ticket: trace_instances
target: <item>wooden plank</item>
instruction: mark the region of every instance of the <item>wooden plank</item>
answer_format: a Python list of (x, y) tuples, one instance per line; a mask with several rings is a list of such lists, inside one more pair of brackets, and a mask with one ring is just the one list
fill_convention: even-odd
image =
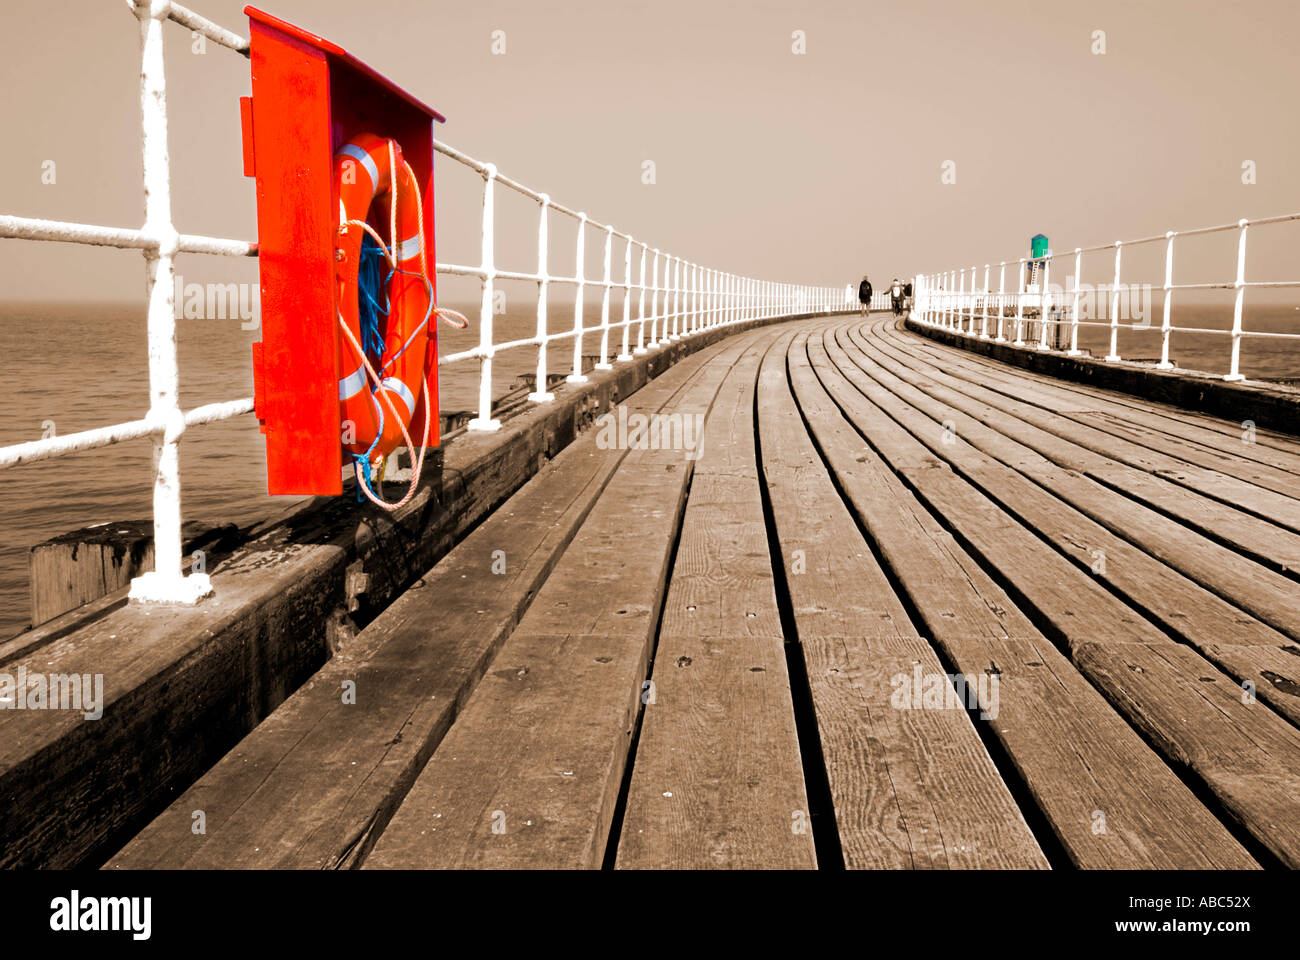
[[(996, 557), (999, 570), (1020, 574), (1020, 580), (1011, 581), (1017, 589), (1029, 591), (1036, 609), (1057, 614), (1067, 636), (1110, 636), (1128, 641), (1171, 642), (1159, 630), (1121, 602), (1104, 587), (1009, 516), (998, 505), (952, 472), (947, 463), (937, 456), (849, 380), (828, 354), (821, 336), (808, 338), (808, 355), (824, 385), (845, 414), (885, 460), (935, 511), (962, 519), (973, 549), (987, 557)], [(936, 424), (935, 435), (944, 433)]]
[(754, 438), (754, 386), (763, 352), (751, 349), (734, 365), (709, 415), (702, 458), (697, 461), (664, 611), (616, 861), (620, 869), (702, 868), (807, 869), (817, 865), (758, 477)]
[(1085, 868), (1253, 867), (1253, 860), (1156, 755), (933, 518), (843, 416), (812, 369), (803, 338), (796, 338), (789, 357), (792, 387), (814, 437), (853, 510), (923, 620), (922, 624), (958, 671), (977, 675), (997, 673), (1000, 685), (1000, 711), (990, 726), (1074, 865)]
[(760, 377), (758, 410), (764, 479), (771, 505), (799, 644), (810, 683), (817, 726), (834, 805), (834, 816), (845, 864), (854, 869), (923, 868), (1044, 868), (1048, 863), (965, 711), (899, 709), (891, 702), (900, 677), (947, 675), (929, 642), (920, 637), (837, 491), (803, 424), (788, 383), (786, 359), (791, 333), (765, 358)]
[(1269, 459), (1269, 453), (1254, 454), (1257, 444), (1243, 444), (1240, 429), (1234, 441), (1212, 430), (1186, 437), (1194, 428), (1176, 425), (1171, 429), (1165, 429), (1165, 424), (1135, 408), (1121, 408), (1120, 414), (1100, 398), (1063, 391), (1052, 379), (1037, 376), (1021, 378), (1013, 383), (990, 375), (985, 370), (973, 371), (960, 361), (952, 365), (955, 375), (968, 377), (986, 387), (996, 384), (998, 392), (1115, 437), (1128, 444), (1245, 481), (1292, 497), (1300, 483), (1300, 457), (1293, 458), (1274, 452), (1272, 459), (1283, 461), (1276, 465), (1260, 459)]
[(1295, 483), (1279, 483), (1271, 477), (1250, 481), (1226, 475), (1084, 425), (1025, 401), (1008, 397), (986, 388), (972, 385), (970, 390), (990, 405), (1087, 449), (1181, 485), (1295, 531), (1300, 531), (1300, 500), (1294, 499)]
[[(594, 430), (567, 447), (549, 467), (535, 476), (340, 653), (108, 863), (111, 868), (243, 867), (326, 868), (353, 865), (362, 860), (484, 672), (487, 664), (531, 601), (627, 451), (599, 448)], [(631, 411), (660, 410), (709, 363), (727, 364), (730, 354), (717, 345), (673, 367), (625, 401)], [(195, 836), (192, 830), (192, 811), (204, 810), (206, 833)], [(344, 703), (343, 684), (352, 684), (356, 702)]]
[(970, 337), (935, 327), (925, 326), (908, 317), (903, 322), (907, 329), (931, 340), (995, 359), (1007, 365), (1047, 374), (1053, 378), (1103, 386), (1110, 390), (1220, 416), (1239, 423), (1248, 420), (1283, 433), (1294, 434), (1294, 425), (1300, 418), (1300, 391), (1287, 386), (1256, 382), (1228, 383), (1220, 376), (1192, 371), (1160, 371), (1152, 365), (1130, 361), (1108, 363), (1089, 356), (1072, 356)]
[[(872, 339), (871, 346), (918, 373), (914, 385), (1068, 471), (1080, 473), (1110, 487), (1117, 493), (1142, 503), (1189, 526), (1276, 571), (1300, 570), (1300, 535), (1174, 483), (1079, 446), (1068, 439), (1045, 431), (978, 399), (978, 388), (906, 353)], [(859, 335), (853, 335), (857, 343), (868, 343)]]
[[(1175, 762), (1184, 763), (1256, 838), (1284, 862), (1300, 865), (1300, 732), (1267, 709), (1229, 713), (1209, 695), (1192, 698), (1187, 671), (1195, 673), (1190, 682), (1209, 676), (1221, 690), (1237, 687), (1195, 651), (1174, 643), (1068, 563), (1069, 573), (1057, 570), (1063, 559), (1028, 530), (1008, 518), (994, 504), (947, 470), (932, 469), (937, 462), (924, 446), (848, 383), (813, 339), (808, 350), (830, 392), (891, 466), (903, 474), (933, 509), (1065, 639), (1081, 668), (1133, 724), (1160, 728), (1159, 746)], [(1095, 670), (1098, 654), (1083, 662), (1076, 651), (1084, 644), (1100, 648), (1119, 665), (1125, 663), (1125, 650), (1171, 647), (1170, 664), (1178, 657), (1182, 669), (1156, 669), (1156, 677), (1112, 671), (1102, 676)], [(1157, 680), (1170, 691), (1181, 690), (1180, 708), (1144, 713), (1133, 693)], [(1292, 822), (1279, 824), (1278, 810), (1292, 809)], [(1197, 749), (1211, 743), (1215, 750)]]
[[(1240, 682), (1250, 680), (1262, 689), (1264, 699), (1294, 722), (1300, 722), (1300, 702), (1265, 682), (1254, 659), (1239, 657), (1235, 645), (1217, 647), (1222, 637), (1233, 636), (1237, 644), (1300, 649), (1288, 637), (1229, 603), (1258, 607), (1300, 633), (1300, 584), (1244, 562), (1242, 558), (1080, 476), (1062, 471), (952, 408), (935, 401), (900, 378), (857, 347), (846, 331), (839, 331), (839, 342), (826, 344), (841, 373), (867, 397), (983, 493), (1101, 581), (1109, 583), (1123, 599), (1207, 655), (1213, 645), (1219, 654), (1210, 657)], [(1220, 588), (1212, 595), (1178, 571), (1187, 565)], [(999, 461), (984, 453), (990, 445), (1001, 453)], [(1139, 549), (1115, 534), (1122, 533), (1143, 548)], [(1099, 515), (1106, 528), (1088, 518)]]
[(1084, 409), (1111, 416), (1122, 422), (1135, 422), (1163, 433), (1195, 442), (1211, 448), (1229, 452), (1292, 472), (1300, 472), (1300, 443), (1293, 437), (1257, 428), (1255, 445), (1242, 445), (1243, 424), (1200, 414), (1195, 414), (1159, 403), (1023, 370), (1014, 370), (994, 360), (935, 343), (890, 323), (883, 323), (872, 328), (876, 337), (901, 348), (916, 356), (926, 356), (954, 374), (989, 387), (1010, 396), (1017, 396), (1018, 389), (1026, 380), (1060, 398), (1061, 404), (1048, 409)]
[[(1154, 522), (1160, 534), (1148, 537), (1142, 546), (1157, 555), (1166, 536), (1176, 533), (1176, 544), (1195, 543), (1197, 550), (1181, 568), (1201, 581), (1211, 568), (1228, 579), (1220, 593), (1228, 599), (1243, 598), (1252, 612), (1294, 637), (1300, 613), (1296, 606), (1294, 576), (1280, 576), (1276, 573), (1300, 568), (1300, 535), (1178, 486), (1078, 447), (979, 401), (960, 391), (961, 382), (865, 333), (849, 329), (846, 349), (861, 351), (922, 394), (961, 414), (954, 420), (964, 424), (962, 435), (986, 452), (1049, 487), (1048, 478), (1063, 486), (1075, 485), (1090, 492), (1073, 500), (1077, 507), (1105, 524), (1106, 512), (1100, 504), (1132, 500), (1152, 509), (1135, 515), (1139, 524)], [(1193, 566), (1196, 557), (1202, 556), (1203, 541), (1191, 538), (1175, 524), (1160, 523), (1163, 516), (1195, 530), (1225, 549), (1209, 551), (1209, 562)], [(1119, 534), (1127, 537), (1132, 517), (1125, 517), (1123, 528), (1111, 526)], [(1262, 571), (1252, 563), (1243, 565), (1234, 552), (1269, 568)], [(1086, 479), (1096, 480), (1100, 486), (1086, 483)], [(930, 405), (930, 413), (943, 407)], [(1265, 606), (1261, 591), (1269, 598)]]
[[(596, 867), (601, 864), (636, 718), (654, 630), (693, 462), (679, 449), (634, 449), (629, 452), (490, 669), (394, 815), (362, 867)], [(727, 368), (715, 362), (690, 384), (674, 409), (688, 415), (708, 411)], [(775, 331), (762, 331), (736, 343), (741, 347), (770, 340)]]

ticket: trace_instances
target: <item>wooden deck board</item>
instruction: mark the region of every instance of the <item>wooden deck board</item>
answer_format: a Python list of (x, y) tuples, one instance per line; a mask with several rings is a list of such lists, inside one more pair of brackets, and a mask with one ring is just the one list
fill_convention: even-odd
[[(1097, 579), (1110, 584), (1124, 600), (1206, 654), (1214, 647), (1213, 659), (1239, 681), (1252, 680), (1269, 704), (1295, 722), (1300, 720), (1300, 700), (1266, 682), (1255, 659), (1239, 656), (1236, 646), (1218, 646), (1223, 637), (1232, 636), (1236, 644), (1300, 650), (1291, 639), (1224, 600), (1261, 609), (1286, 628), (1300, 631), (1300, 584), (1255, 566), (1109, 490), (1055, 467), (1015, 445), (969, 417), (936, 402), (880, 365), (840, 331), (842, 353), (837, 356), (841, 372), (933, 452), (957, 469), (961, 476)], [(1188, 567), (1220, 588), (1211, 594), (1179, 572)], [(989, 446), (1004, 448), (998, 462), (984, 455)], [(1121, 532), (1152, 553), (1144, 552), (1117, 535)], [(944, 422), (956, 428), (952, 434), (943, 432)], [(1107, 521), (1105, 528), (1089, 518)]]
[[(354, 865), (363, 858), (508, 633), (525, 610), (626, 453), (597, 447), (594, 433), (574, 442), (431, 570), (420, 587), (408, 592), (110, 861), (111, 868), (266, 867), (323, 868)], [(729, 346), (723, 343), (675, 365), (627, 401), (638, 411), (659, 410), (711, 363), (727, 364)], [(207, 833), (196, 835), (192, 830), (192, 811), (204, 810)], [(342, 683), (355, 683), (356, 703), (343, 703)]]
[(770, 499), (800, 652), (804, 658), (844, 862), (850, 868), (1039, 868), (1048, 864), (965, 711), (899, 709), (891, 702), (900, 676), (910, 681), (918, 669), (925, 678), (946, 674), (930, 643), (916, 635), (911, 620), (840, 497), (804, 426), (788, 382), (786, 356), (791, 334), (765, 358), (759, 382), (758, 413), (765, 485)]
[[(1165, 437), (1186, 442), (1300, 475), (1300, 442), (1256, 430), (1256, 444), (1243, 444), (1243, 425), (1172, 409), (1161, 410), (1160, 405), (1089, 386), (1060, 380), (1027, 371), (1011, 372), (1008, 368), (960, 350), (927, 341), (888, 322), (877, 326), (877, 339), (902, 346), (912, 355), (941, 360), (946, 371), (1010, 396), (1025, 399), (1120, 436), (1134, 436), (1128, 431), (1138, 427), (1153, 449), (1164, 449)], [(1027, 383), (1035, 386), (1034, 394), (1021, 394)]]
[[(693, 462), (679, 449), (631, 449), (455, 723), (409, 791), (365, 863), (364, 868), (534, 867), (591, 868), (601, 865), (637, 714), (654, 632)], [(684, 414), (707, 413), (728, 369), (721, 363), (711, 364), (686, 389), (673, 409)], [(773, 330), (744, 335), (726, 354), (730, 358), (776, 336)]]
[[(1220, 473), (1213, 469), (1193, 464), (1069, 419), (1062, 415), (1020, 399), (1015, 399), (980, 386), (972, 385), (969, 392), (993, 406), (1081, 447), (1157, 476), (1162, 477), (1295, 531), (1300, 531), (1300, 500), (1294, 499), (1296, 488), (1293, 483), (1275, 483), (1271, 480), (1250, 481)], [(1027, 382), (1022, 389), (1031, 392), (1036, 388)]]
[[(1081, 474), (1111, 488), (1116, 494), (1140, 502), (1154, 510), (1198, 530), (1206, 536), (1277, 571), (1300, 570), (1300, 535), (1284, 528), (1156, 476), (1075, 445), (1067, 439), (1040, 429), (977, 398), (976, 391), (963, 392), (970, 384), (910, 355), (906, 350), (891, 347), (887, 338), (872, 338), (868, 348), (897, 362), (899, 367), (916, 372), (909, 382), (924, 392), (972, 418), (1065, 471)], [(867, 342), (851, 331), (852, 338), (861, 345)], [(1010, 465), (1021, 467), (1020, 459)]]
[(755, 383), (764, 351), (750, 350), (734, 365), (709, 415), (701, 460), (697, 461), (665, 607), (616, 861), (619, 868), (709, 867), (783, 869), (816, 867), (815, 850), (758, 477), (754, 433)]
[[(1300, 732), (1268, 709), (1235, 709), (1241, 689), (1192, 649), (1173, 643), (1136, 612), (1126, 612), (1112, 595), (1098, 596), (1095, 583), (1075, 568), (1058, 572), (1059, 559), (1035, 534), (1006, 517), (983, 496), (946, 469), (930, 469), (934, 455), (846, 381), (814, 337), (809, 340), (809, 355), (827, 374), (832, 394), (895, 470), (901, 472), (945, 521), (1064, 637), (1081, 668), (1132, 721), (1142, 727), (1173, 762), (1187, 765), (1255, 837), (1286, 863), (1300, 864)], [(1128, 659), (1132, 650), (1156, 650), (1164, 645), (1171, 648), (1165, 660), (1156, 655), (1140, 664)], [(1291, 809), (1291, 827), (1278, 813)], [(1086, 644), (1088, 658), (1078, 652)]]
[[(1074, 865), (1091, 868), (1250, 867), (1254, 861), (1134, 731), (931, 516), (849, 424), (815, 373), (801, 338), (796, 338), (790, 353), (790, 373), (796, 396), (818, 446), (836, 475), (849, 502), (922, 617), (921, 624), (962, 674), (998, 673), (1000, 689), (999, 715), (990, 725)], [(1105, 819), (1105, 832), (1098, 832), (1099, 815)]]

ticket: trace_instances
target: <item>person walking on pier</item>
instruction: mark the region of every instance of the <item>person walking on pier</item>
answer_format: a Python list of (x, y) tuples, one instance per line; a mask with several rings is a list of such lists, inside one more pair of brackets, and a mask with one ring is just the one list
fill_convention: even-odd
[(904, 302), (904, 291), (903, 286), (898, 278), (894, 278), (891, 285), (890, 290), (893, 313), (897, 316), (903, 314)]
[(859, 285), (858, 295), (861, 306), (861, 312), (863, 316), (867, 315), (870, 310), (870, 304), (873, 292), (871, 283), (865, 274)]

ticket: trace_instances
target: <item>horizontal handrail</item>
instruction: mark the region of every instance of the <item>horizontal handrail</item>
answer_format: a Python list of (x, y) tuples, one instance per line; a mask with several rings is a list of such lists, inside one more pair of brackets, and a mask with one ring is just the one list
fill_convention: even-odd
[[(1048, 330), (1056, 330), (1059, 343), (1063, 328), (1069, 328), (1068, 355), (1079, 355), (1078, 328), (1102, 325), (1111, 331), (1106, 362), (1119, 362), (1120, 305), (1123, 291), (1149, 290), (1152, 285), (1122, 284), (1123, 250), (1161, 240), (1166, 244), (1162, 290), (1161, 356), (1156, 369), (1171, 370), (1170, 347), (1173, 334), (1215, 334), (1230, 337), (1229, 371), (1222, 377), (1230, 382), (1246, 379), (1240, 368), (1240, 349), (1243, 339), (1300, 339), (1300, 334), (1243, 329), (1244, 296), (1247, 290), (1298, 288), (1300, 280), (1246, 281), (1245, 276), (1248, 231), (1252, 227), (1300, 220), (1298, 212), (1187, 230), (1064, 251), (1058, 256), (1073, 259), (1074, 287), (1054, 288), (1050, 282), (1051, 267), (1058, 254), (985, 263), (981, 284), (978, 265), (917, 276), (914, 282), (918, 295), (913, 316), (920, 322), (969, 336), (1006, 342), (1007, 320), (1014, 320), (1014, 346), (1025, 346), (1026, 328), (1038, 327), (1037, 349), (1050, 350)], [(1237, 230), (1238, 238), (1234, 280), (1173, 283), (1175, 240)], [(1180, 290), (1235, 290), (1231, 328), (1225, 329), (1179, 326), (1172, 322), (1173, 294)], [(1083, 254), (1113, 250), (1113, 281), (1088, 290), (1111, 296), (1107, 322), (1080, 320), (1080, 307)], [(1017, 266), (1014, 288), (1007, 288), (1007, 266)], [(998, 268), (998, 290), (993, 292), (989, 277), (994, 265)], [(1038, 311), (1038, 317), (1026, 317), (1025, 308)], [(1149, 322), (1132, 327), (1145, 330), (1153, 326)]]

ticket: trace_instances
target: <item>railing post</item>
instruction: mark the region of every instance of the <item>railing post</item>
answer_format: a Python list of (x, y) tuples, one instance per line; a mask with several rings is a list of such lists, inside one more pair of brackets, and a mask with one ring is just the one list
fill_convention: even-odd
[(482, 296), (480, 314), (480, 350), (479, 415), (468, 422), (467, 429), (473, 431), (494, 431), (500, 428), (500, 422), (492, 417), (493, 309), (494, 290), (496, 273), (494, 253), (494, 199), (497, 170), (494, 164), (488, 163), (484, 173), (483, 203), (481, 237)]
[(981, 332), (979, 338), (983, 340), (989, 340), (988, 325), (989, 318), (988, 311), (990, 272), (990, 264), (986, 264), (984, 274), (984, 280), (982, 288), (983, 292)]
[(639, 290), (638, 323), (638, 330), (637, 345), (634, 352), (637, 355), (645, 354), (648, 349), (644, 346), (646, 283), (647, 275), (647, 260), (648, 248), (644, 242), (640, 244), (641, 248)]
[(144, 231), (158, 240), (158, 249), (145, 251), (148, 306), (147, 321), (150, 406), (147, 416), (154, 429), (154, 476), (153, 499), (154, 569), (132, 580), (129, 595), (136, 601), (193, 604), (214, 592), (207, 573), (183, 574), (181, 494), (178, 445), (186, 426), (178, 398), (179, 381), (174, 308), (175, 291), (174, 257), (179, 248), (179, 236), (172, 222), (162, 22), (168, 10), (164, 3), (143, 4), (135, 9), (140, 25), (141, 47), (140, 95), (143, 143), (142, 155), (145, 208)]
[(971, 334), (975, 334), (975, 326), (974, 321), (975, 317), (976, 293), (976, 277), (977, 267), (973, 265), (971, 275), (971, 282), (968, 309), (967, 332)]
[[(667, 315), (665, 317), (663, 335), (661, 344), (666, 345), (680, 338), (678, 331), (678, 312), (680, 308), (681, 258), (673, 256), (670, 261), (672, 263), (671, 280), (666, 276), (666, 283), (671, 282), (672, 310), (672, 329), (669, 331)], [(668, 309), (668, 294), (665, 293), (665, 313)]]
[(600, 353), (595, 368), (601, 370), (611, 370), (612, 366), (608, 359), (609, 329), (609, 310), (612, 280), (611, 279), (611, 262), (613, 227), (607, 225), (605, 231), (605, 239), (603, 255), (603, 287)]
[(1070, 347), (1067, 353), (1071, 356), (1078, 356), (1083, 353), (1078, 347), (1079, 311), (1081, 276), (1081, 264), (1082, 252), (1080, 247), (1075, 249), (1075, 288), (1073, 300)]
[(954, 319), (958, 332), (965, 332), (964, 324), (965, 302), (966, 297), (965, 288), (965, 277), (964, 270), (958, 270), (959, 284), (955, 315)]
[(1115, 241), (1115, 257), (1110, 320), (1110, 338), (1109, 353), (1103, 358), (1109, 362), (1118, 362), (1121, 358), (1118, 352), (1119, 309), (1122, 249), (1122, 241)]
[(659, 271), (660, 250), (654, 249), (653, 272), (651, 327), (649, 345), (658, 345), (659, 287), (660, 282)]
[(578, 214), (578, 226), (576, 244), (576, 291), (574, 311), (573, 371), (565, 378), (568, 383), (583, 383), (588, 379), (582, 370), (583, 315), (585, 290), (585, 231), (588, 218), (584, 211)]
[(1240, 350), (1243, 328), (1243, 305), (1245, 289), (1245, 266), (1248, 219), (1241, 219), (1238, 224), (1240, 230), (1239, 237), (1235, 291), (1234, 315), (1232, 331), (1230, 370), (1223, 378), (1227, 381), (1239, 381), (1245, 379), (1239, 370)]
[(622, 347), (617, 359), (621, 361), (627, 361), (633, 359), (629, 350), (630, 328), (631, 256), (633, 241), (630, 236), (626, 238), (623, 314)]
[(1013, 342), (1013, 346), (1024, 346), (1023, 333), (1024, 322), (1023, 313), (1023, 297), (1026, 283), (1025, 272), (1026, 260), (1022, 257), (1019, 261), (1019, 274), (1017, 286), (1016, 336)]
[(1176, 234), (1173, 230), (1166, 233), (1167, 241), (1165, 264), (1165, 275), (1163, 287), (1164, 294), (1163, 301), (1161, 360), (1157, 365), (1157, 369), (1164, 370), (1171, 370), (1174, 366), (1170, 359), (1171, 319), (1171, 306), (1174, 239)]
[(1043, 262), (1042, 277), (1040, 287), (1040, 335), (1037, 350), (1049, 350), (1048, 336), (1050, 303), (1049, 287), (1050, 279), (1050, 258), (1044, 257)]
[(686, 297), (687, 309), (686, 330), (689, 335), (694, 335), (698, 330), (698, 283), (699, 269), (698, 264), (689, 263), (687, 273), (687, 284)]
[(549, 195), (542, 193), (539, 205), (538, 254), (537, 336), (538, 344), (534, 391), (527, 396), (532, 402), (548, 402), (554, 400), (554, 394), (548, 390), (547, 348), (548, 327), (547, 319), (549, 276), (548, 253), (548, 216), (550, 201)]
[(1005, 342), (1005, 300), (1006, 290), (1005, 285), (1006, 263), (1004, 260), (1000, 265), (999, 291), (998, 298), (998, 316), (997, 333), (995, 338), (995, 342)]

